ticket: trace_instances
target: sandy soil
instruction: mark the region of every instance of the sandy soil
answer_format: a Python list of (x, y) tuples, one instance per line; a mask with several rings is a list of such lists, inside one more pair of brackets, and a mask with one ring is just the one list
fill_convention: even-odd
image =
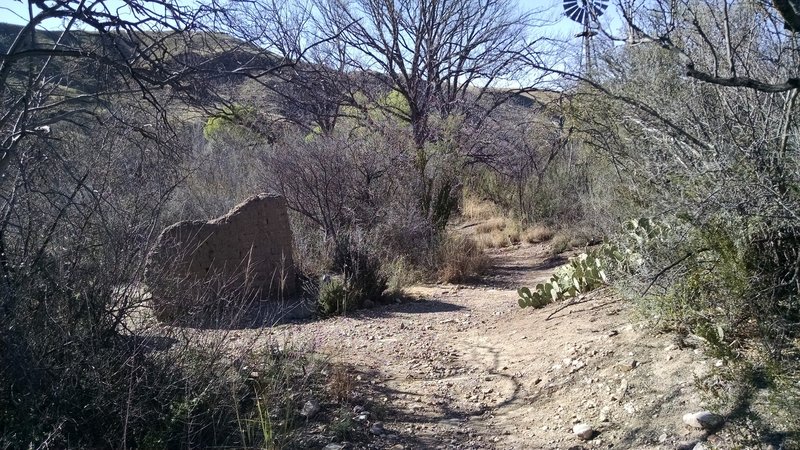
[[(710, 372), (716, 362), (705, 358), (698, 349), (679, 348), (669, 336), (655, 334), (641, 325), (633, 325), (627, 306), (604, 291), (593, 293), (574, 305), (553, 304), (540, 310), (519, 309), (515, 288), (549, 278), (553, 268), (564, 260), (548, 258), (546, 245), (525, 245), (492, 253), (492, 268), (484, 280), (472, 285), (419, 286), (408, 290), (409, 298), (401, 303), (380, 306), (345, 317), (276, 326), (269, 334), (289, 337), (296, 342), (310, 342), (334, 359), (352, 367), (355, 387), (367, 408), (379, 404), (381, 410), (357, 425), (369, 430), (376, 416), (383, 422), (385, 433), (372, 436), (368, 443), (346, 444), (344, 448), (475, 448), (486, 449), (693, 448), (697, 441), (706, 438), (720, 448), (726, 448), (724, 437), (699, 435), (682, 424), (681, 415), (704, 408), (693, 380)], [(584, 442), (572, 433), (575, 423), (589, 424), (595, 431), (593, 439)]]

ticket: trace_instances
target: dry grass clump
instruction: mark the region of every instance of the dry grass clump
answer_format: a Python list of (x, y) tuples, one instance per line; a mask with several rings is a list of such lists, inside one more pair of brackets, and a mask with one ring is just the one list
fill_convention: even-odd
[(492, 233), (501, 232), (506, 229), (510, 222), (508, 219), (501, 217), (493, 217), (477, 225), (475, 229), (478, 234), (485, 234)]
[(520, 221), (506, 215), (497, 204), (486, 200), (482, 200), (468, 195), (463, 201), (462, 216), (465, 220), (481, 221), (474, 226), (474, 238), (480, 247), (485, 249), (502, 248), (518, 244), (522, 242), (535, 243), (546, 242), (554, 236), (554, 232), (546, 226), (538, 225), (526, 228)]
[(339, 402), (346, 402), (351, 399), (355, 386), (354, 378), (346, 366), (338, 365), (334, 365), (330, 371), (327, 386), (327, 388), (331, 396)]
[(517, 244), (522, 241), (523, 233), (521, 225), (517, 222), (510, 219), (497, 219), (502, 220), (503, 226), (499, 227), (488, 228), (489, 231), (481, 232), (480, 228), (476, 229), (478, 233), (476, 239), (483, 248), (502, 248)]
[(566, 233), (562, 231), (555, 234), (550, 243), (550, 253), (553, 255), (557, 255), (567, 250), (571, 249), (570, 243), (572, 238)]
[(524, 241), (530, 243), (534, 243), (545, 242), (553, 237), (554, 232), (545, 226), (539, 225), (528, 228), (523, 227), (519, 221), (506, 217), (494, 217), (479, 224), (475, 227), (476, 241), (484, 248), (502, 248), (518, 244)]
[(593, 235), (590, 230), (578, 228), (575, 229), (561, 230), (555, 234), (552, 238), (550, 246), (550, 253), (553, 255), (557, 255), (561, 253), (572, 249), (586, 246), (595, 240)]
[(387, 295), (396, 295), (401, 294), (404, 288), (411, 286), (425, 279), (426, 275), (423, 270), (408, 262), (406, 258), (400, 256), (386, 263), (382, 266), (381, 270), (387, 281)]
[(468, 196), (463, 199), (462, 214), (463, 217), (469, 220), (487, 220), (499, 217), (502, 215), (498, 206), (494, 203), (486, 200), (482, 200), (472, 196)]
[(553, 238), (555, 233), (549, 228), (545, 226), (541, 225), (538, 225), (528, 228), (524, 231), (524, 240), (529, 243), (538, 243), (547, 241)]
[(483, 270), (487, 267), (488, 259), (484, 253), (482, 247), (472, 239), (464, 236), (449, 235), (444, 237), (439, 246), (437, 252), (438, 279), (443, 282), (454, 283), (466, 281), (481, 274)]

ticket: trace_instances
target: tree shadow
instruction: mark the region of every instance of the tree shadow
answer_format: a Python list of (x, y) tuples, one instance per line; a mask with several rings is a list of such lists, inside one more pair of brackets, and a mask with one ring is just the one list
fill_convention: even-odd
[(267, 328), (281, 324), (303, 322), (314, 318), (316, 314), (316, 303), (307, 297), (296, 296), (291, 298), (281, 299), (261, 299), (252, 301), (231, 311), (223, 310), (204, 314), (196, 320), (189, 319), (176, 321), (173, 325), (188, 328), (207, 330), (237, 330)]
[(753, 408), (754, 403), (762, 400), (758, 398), (759, 392), (773, 388), (770, 378), (763, 368), (755, 368), (745, 372), (737, 382), (737, 386), (730, 411), (724, 416), (726, 423), (734, 422), (746, 427), (756, 428), (754, 435), (760, 436), (758, 444), (771, 445), (777, 448), (796, 448), (785, 446), (789, 443), (797, 446), (800, 442), (800, 430), (783, 431), (775, 430), (771, 425), (771, 421), (766, 419)]
[(538, 262), (513, 259), (506, 257), (503, 255), (498, 255), (493, 258), (491, 273), (485, 275), (478, 279), (474, 284), (503, 289), (515, 289), (524, 284), (530, 284), (538, 280), (545, 280), (551, 276), (550, 272), (554, 269), (568, 262), (567, 256), (563, 255), (552, 256), (543, 261)]
[[(431, 394), (422, 386), (418, 389), (403, 389), (388, 386), (387, 383), (374, 383), (365, 382), (358, 387), (361, 399), (372, 399), (373, 405), (366, 406), (375, 408), (374, 399), (388, 399), (376, 408), (382, 411), (377, 420), (392, 422), (401, 426), (405, 429), (393, 429), (387, 426), (387, 432), (398, 437), (386, 447), (399, 443), (408, 448), (434, 448), (441, 445), (445, 436), (452, 436), (447, 427), (461, 429), (472, 420), (482, 417), (490, 411), (502, 408), (520, 400), (522, 388), (521, 383), (511, 375), (503, 373), (499, 367), (499, 350), (486, 346), (475, 347), (491, 357), (491, 363), (480, 372), (487, 376), (498, 377), (508, 382), (510, 387), (510, 393), (504, 395), (500, 401), (471, 408), (460, 405), (454, 400), (462, 393), (456, 387), (445, 393), (443, 399), (431, 405)], [(381, 379), (382, 374), (379, 369), (361, 370), (350, 367), (354, 377), (359, 374), (363, 380)], [(460, 375), (414, 379), (412, 382), (442, 382)], [(428, 427), (428, 432), (416, 433), (416, 424)], [(424, 409), (414, 409), (407, 403), (425, 405)], [(429, 428), (434, 426), (440, 427), (434, 433)], [(400, 402), (407, 402), (404, 407)], [(479, 430), (475, 430), (479, 436)]]
[(400, 314), (422, 314), (460, 311), (466, 309), (465, 307), (436, 298), (426, 298), (422, 299), (410, 296), (397, 297), (388, 304), (381, 305), (373, 309), (362, 310), (365, 315), (380, 317), (390, 316)]

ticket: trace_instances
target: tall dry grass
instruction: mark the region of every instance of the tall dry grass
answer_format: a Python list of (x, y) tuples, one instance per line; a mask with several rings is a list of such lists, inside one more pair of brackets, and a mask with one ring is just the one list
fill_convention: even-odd
[(470, 237), (452, 234), (447, 234), (438, 246), (436, 256), (439, 281), (453, 283), (467, 281), (476, 277), (484, 271), (488, 264), (488, 259), (480, 245)]
[(501, 211), (500, 207), (492, 202), (467, 196), (464, 200), (462, 215), (467, 221), (480, 221), (474, 228), (475, 234), (474, 238), (478, 245), (484, 249), (508, 247), (522, 242), (533, 243), (545, 242), (551, 239), (555, 233), (549, 228), (543, 225), (525, 226), (518, 220), (509, 216)]

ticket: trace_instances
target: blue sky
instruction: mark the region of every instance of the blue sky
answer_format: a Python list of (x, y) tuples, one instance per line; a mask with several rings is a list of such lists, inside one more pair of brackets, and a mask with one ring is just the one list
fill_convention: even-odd
[[(563, 16), (563, 11), (561, 0), (546, 0), (543, 2), (540, 0), (520, 0), (519, 5), (520, 9), (528, 11), (536, 10), (538, 11), (545, 10), (540, 16), (550, 24), (547, 28), (561, 37), (566, 37), (569, 35), (573, 35), (581, 30), (580, 26)], [(2, 0), (3, 6), (0, 6), (0, 22), (4, 22), (22, 24), (27, 22), (26, 18), (28, 14), (28, 2), (24, 0)], [(48, 26), (58, 26), (57, 22)], [(608, 9), (610, 14), (613, 6)], [(116, 3), (111, 0), (110, 4)]]
[[(581, 40), (573, 36), (582, 31), (583, 27), (565, 17), (563, 11), (563, 0), (519, 0), (518, 6), (521, 11), (536, 11), (535, 17), (542, 21), (542, 26), (538, 27), (534, 32), (536, 36), (545, 36), (559, 42), (552, 49), (552, 58), (560, 62), (551, 62), (563, 67), (577, 65), (582, 53)], [(6, 22), (18, 24), (27, 23), (28, 7), (28, 0), (0, 0), (0, 22)], [(604, 28), (616, 31), (620, 22), (612, 3), (600, 21)], [(59, 29), (64, 27), (59, 21), (45, 22), (45, 27), (49, 29)], [(106, 5), (110, 10), (121, 5), (120, 0), (107, 0)], [(202, 1), (203, 0), (178, 0), (182, 3), (188, 5)], [(512, 85), (518, 82), (508, 80)], [(502, 80), (499, 84), (505, 84)]]

